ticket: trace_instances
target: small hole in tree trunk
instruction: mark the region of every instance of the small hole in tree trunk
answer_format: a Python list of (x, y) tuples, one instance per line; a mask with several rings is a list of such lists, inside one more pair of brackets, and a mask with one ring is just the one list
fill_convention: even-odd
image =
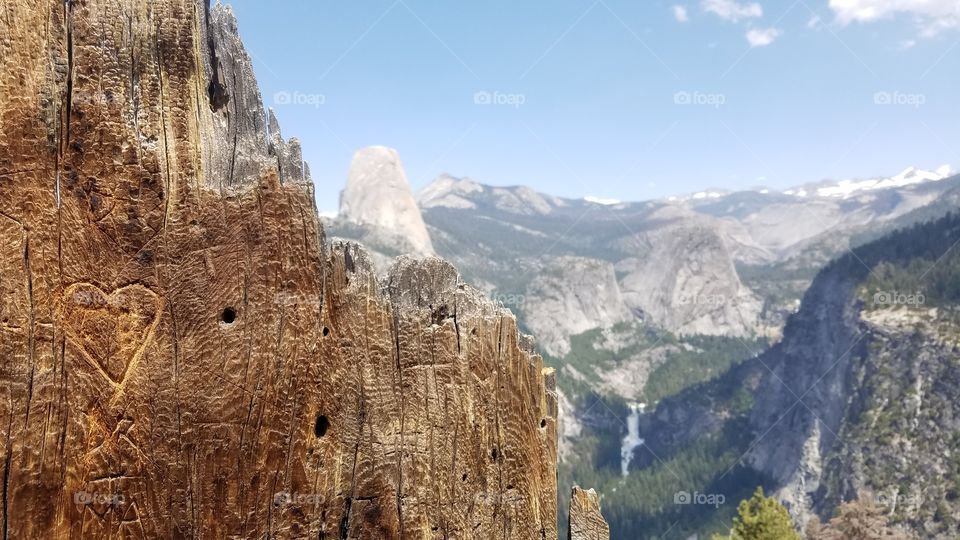
[(327, 327), (323, 327), (322, 332), (323, 336), (328, 336), (330, 332), (329, 328)]
[(319, 438), (323, 437), (326, 433), (328, 429), (330, 424), (328, 418), (323, 415), (319, 415), (315, 422), (314, 432), (316, 437)]
[(221, 319), (223, 323), (228, 324), (232, 324), (236, 319), (236, 313), (235, 309), (231, 307), (226, 307), (223, 311), (221, 315)]
[(542, 419), (540, 422), (540, 426), (541, 428), (545, 428), (547, 424), (547, 423), (546, 419)]

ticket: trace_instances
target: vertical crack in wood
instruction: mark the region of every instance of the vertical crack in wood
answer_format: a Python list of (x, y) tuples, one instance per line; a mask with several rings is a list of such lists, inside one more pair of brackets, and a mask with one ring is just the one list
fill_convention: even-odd
[(398, 528), (401, 538), (403, 537), (404, 526), (402, 509), (403, 477), (403, 454), (405, 446), (405, 391), (402, 370), (399, 321), (400, 313), (394, 313), (393, 318), (393, 330), (395, 346), (397, 377), (398, 377), (399, 417), (399, 433), (400, 447), (397, 452), (397, 476), (396, 505), (398, 524)]
[(25, 429), (29, 429), (29, 422), (33, 393), (34, 381), (36, 364), (35, 353), (35, 330), (36, 318), (33, 288), (33, 279), (30, 260), (30, 239), (29, 234), (24, 230), (23, 239), (24, 248), (23, 251), (23, 262), (26, 279), (26, 284), (29, 306), (28, 339), (27, 347), (29, 367), (30, 370), (25, 414)]
[(3, 536), (4, 540), (8, 540), (8, 527), (9, 505), (9, 494), (10, 472), (12, 457), (12, 453), (8, 443), (5, 454), (3, 480), (2, 501), (3, 508), (2, 510), (3, 518)]

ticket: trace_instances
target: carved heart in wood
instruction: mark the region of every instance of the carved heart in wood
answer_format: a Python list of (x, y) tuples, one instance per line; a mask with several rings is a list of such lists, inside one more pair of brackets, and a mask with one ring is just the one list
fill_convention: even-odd
[(159, 297), (152, 291), (140, 285), (131, 285), (120, 288), (108, 294), (98, 287), (87, 283), (79, 283), (70, 286), (64, 292), (60, 306), (60, 318), (68, 338), (83, 354), (92, 365), (100, 370), (113, 382), (118, 384), (123, 381), (131, 364), (138, 359), (158, 322), (161, 313)]

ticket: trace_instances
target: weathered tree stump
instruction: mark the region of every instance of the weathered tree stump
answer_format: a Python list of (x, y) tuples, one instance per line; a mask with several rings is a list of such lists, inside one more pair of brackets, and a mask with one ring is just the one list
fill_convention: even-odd
[(313, 203), (312, 185), (295, 141), (284, 141), (274, 119), (268, 119), (230, 10), (190, 0), (6, 0), (0, 10), (0, 431), (2, 438), (2, 522), (4, 538), (227, 537), (398, 538), (554, 538), (556, 534), (556, 405), (553, 376), (517, 329), (514, 317), (462, 283), (453, 267), (437, 259), (400, 259), (384, 283), (378, 282), (362, 249), (350, 244), (327, 245)]
[(570, 540), (610, 540), (610, 535), (609, 527), (601, 513), (599, 496), (593, 489), (585, 490), (575, 485), (572, 489), (569, 513), (568, 534)]

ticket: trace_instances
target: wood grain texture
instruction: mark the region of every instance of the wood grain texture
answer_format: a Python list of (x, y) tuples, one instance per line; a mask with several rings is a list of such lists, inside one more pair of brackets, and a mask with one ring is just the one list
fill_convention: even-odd
[(602, 516), (600, 508), (600, 499), (598, 495), (593, 489), (585, 490), (575, 485), (572, 489), (569, 513), (569, 521), (568, 532), (569, 540), (610, 540), (610, 534), (609, 527)]
[(288, 538), (554, 538), (556, 534), (556, 381), (510, 315), (464, 284), (453, 267), (438, 259), (400, 259), (384, 281), (377, 281), (366, 253), (357, 245), (326, 242), (313, 204), (312, 184), (295, 141), (284, 140), (275, 121), (266, 114), (231, 11), (188, 0), (7, 0), (0, 8), (0, 427), (3, 538)]

